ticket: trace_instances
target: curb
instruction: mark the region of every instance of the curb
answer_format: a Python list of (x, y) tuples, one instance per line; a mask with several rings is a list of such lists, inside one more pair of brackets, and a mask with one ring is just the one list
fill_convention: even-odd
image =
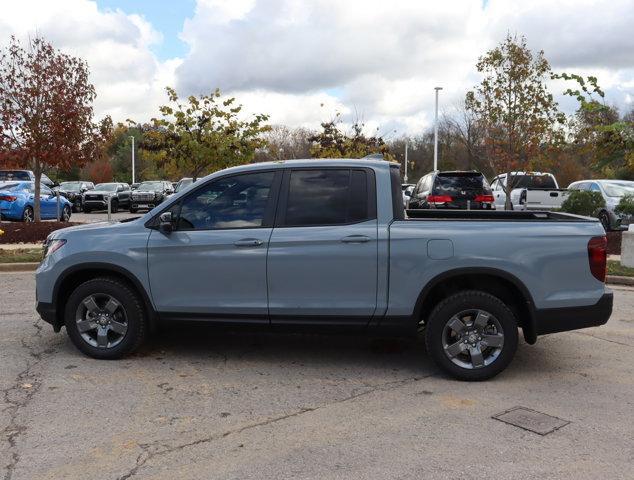
[(606, 283), (609, 284), (617, 285), (634, 286), (634, 277), (630, 277), (613, 275), (608, 275), (606, 278)]
[(23, 263), (17, 262), (15, 263), (0, 263), (0, 272), (22, 272), (35, 271), (41, 263), (37, 262), (37, 263), (33, 262)]

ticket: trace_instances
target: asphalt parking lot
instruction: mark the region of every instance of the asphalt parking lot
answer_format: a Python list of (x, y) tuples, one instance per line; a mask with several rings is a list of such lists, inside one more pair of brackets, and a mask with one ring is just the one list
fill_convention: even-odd
[[(155, 336), (136, 356), (120, 361), (96, 361), (80, 355), (64, 334), (57, 334), (35, 314), (33, 273), (1, 274), (0, 327), (0, 379), (3, 396), (0, 418), (3, 434), (0, 452), (3, 479), (247, 479), (316, 478), (323, 479), (520, 478), (631, 479), (634, 448), (634, 290), (615, 288), (615, 314), (605, 327), (542, 337), (535, 346), (521, 344), (513, 364), (492, 382), (462, 383), (440, 376), (417, 342), (308, 335), (229, 334), (198, 327), (171, 329)], [(520, 405), (571, 422), (544, 436), (495, 420), (492, 416)]]
[[(90, 223), (106, 221), (108, 220), (107, 212), (103, 211), (98, 211), (96, 212), (86, 213), (80, 212), (71, 214), (71, 222)], [(119, 221), (127, 218), (138, 217), (143, 215), (147, 212), (144, 210), (142, 210), (137, 213), (132, 214), (127, 211), (120, 211), (116, 213), (111, 213), (111, 219)]]

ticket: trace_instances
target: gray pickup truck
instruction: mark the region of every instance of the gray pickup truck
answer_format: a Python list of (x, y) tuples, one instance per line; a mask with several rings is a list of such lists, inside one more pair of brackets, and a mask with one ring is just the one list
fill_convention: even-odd
[(76, 226), (54, 232), (47, 240), (45, 257), (37, 271), (37, 311), (57, 332), (64, 326), (75, 345), (87, 355), (102, 359), (119, 358), (137, 349), (148, 332), (162, 322), (200, 321), (233, 326), (312, 327), (363, 332), (424, 334), (428, 354), (446, 373), (464, 380), (482, 380), (496, 375), (510, 363), (518, 345), (518, 326), (528, 344), (534, 344), (538, 335), (603, 325), (611, 315), (613, 296), (604, 283), (606, 268), (606, 235), (596, 219), (546, 212), (420, 210), (404, 213), (398, 166), (382, 160), (302, 160), (248, 165), (217, 172), (186, 188), (140, 218), (127, 221)]

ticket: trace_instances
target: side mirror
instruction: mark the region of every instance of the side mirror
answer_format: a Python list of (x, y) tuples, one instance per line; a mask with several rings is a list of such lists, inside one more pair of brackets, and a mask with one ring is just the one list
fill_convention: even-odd
[(170, 233), (173, 231), (172, 214), (169, 210), (160, 214), (159, 219), (159, 228), (161, 232), (166, 233)]

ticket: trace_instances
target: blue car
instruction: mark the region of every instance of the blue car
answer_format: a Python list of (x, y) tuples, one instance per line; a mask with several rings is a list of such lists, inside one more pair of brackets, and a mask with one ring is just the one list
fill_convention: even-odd
[[(34, 221), (34, 194), (35, 190), (33, 182), (26, 181), (10, 182), (0, 183), (0, 218), (3, 220), (14, 220), (28, 222)], [(61, 195), (59, 199), (59, 218), (58, 218), (57, 201), (57, 197), (53, 191), (45, 185), (41, 185), (40, 201), (41, 209), (41, 220), (58, 219), (64, 222), (69, 221), (71, 214), (71, 202)]]

